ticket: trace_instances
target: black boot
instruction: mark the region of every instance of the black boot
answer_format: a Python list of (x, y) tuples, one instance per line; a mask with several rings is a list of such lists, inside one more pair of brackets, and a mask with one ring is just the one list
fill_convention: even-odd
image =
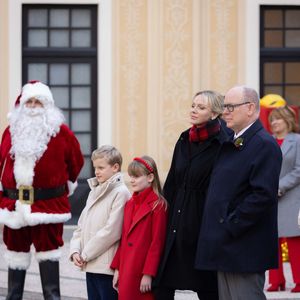
[(43, 292), (44, 298), (46, 300), (61, 300), (60, 296), (59, 275), (59, 262), (57, 261), (45, 260), (46, 261), (41, 261), (39, 264), (40, 274)]
[(26, 270), (17, 270), (8, 268), (8, 291), (7, 295), (6, 300), (22, 300), (24, 288), (24, 284), (25, 280)]

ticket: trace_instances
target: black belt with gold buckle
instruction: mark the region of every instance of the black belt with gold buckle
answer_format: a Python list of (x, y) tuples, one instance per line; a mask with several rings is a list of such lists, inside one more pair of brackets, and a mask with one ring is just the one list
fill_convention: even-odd
[(45, 200), (63, 196), (66, 191), (65, 185), (60, 186), (55, 188), (46, 189), (38, 188), (34, 188), (31, 186), (20, 185), (18, 189), (3, 189), (3, 195), (11, 199), (17, 199), (21, 202), (25, 204), (32, 204), (36, 200)]

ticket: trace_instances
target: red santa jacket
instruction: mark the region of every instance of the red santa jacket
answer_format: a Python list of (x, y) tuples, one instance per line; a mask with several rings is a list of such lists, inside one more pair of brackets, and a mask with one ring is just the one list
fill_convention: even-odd
[[(157, 271), (161, 255), (164, 245), (166, 232), (167, 212), (164, 205), (159, 204), (155, 206), (157, 195), (153, 192), (152, 188), (148, 188), (138, 195), (134, 194), (132, 198), (126, 203), (124, 213), (124, 219), (121, 242), (111, 265), (112, 269), (119, 269), (119, 300), (125, 300), (154, 299), (152, 293), (148, 293), (142, 294), (139, 289), (141, 279), (144, 274), (148, 275), (155, 276)], [(134, 209), (135, 197), (144, 197), (142, 203), (138, 210), (134, 214)]]
[[(83, 158), (78, 141), (70, 129), (65, 125), (61, 125), (59, 131), (56, 136), (52, 137), (47, 145), (47, 148), (40, 159), (35, 163), (32, 188), (50, 189), (65, 185), (69, 182), (75, 183), (83, 164)], [(27, 204), (23, 204), (18, 200), (14, 200), (6, 197), (0, 192), (0, 222), (11, 228), (16, 229), (27, 226), (33, 226), (38, 224), (59, 223), (64, 222), (71, 218), (70, 209), (70, 205), (68, 199), (68, 187), (62, 196), (45, 200), (36, 199), (32, 205)], [(8, 126), (3, 134), (0, 149), (0, 170), (3, 170), (2, 179), (2, 189), (16, 189), (16, 182), (14, 174), (14, 161), (9, 152), (11, 148), (11, 136)]]

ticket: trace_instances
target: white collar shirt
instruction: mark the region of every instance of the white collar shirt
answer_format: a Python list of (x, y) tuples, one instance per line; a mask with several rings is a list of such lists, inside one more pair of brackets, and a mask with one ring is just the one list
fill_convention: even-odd
[(248, 125), (248, 126), (244, 128), (240, 131), (239, 132), (234, 134), (234, 140), (241, 136), (245, 131), (251, 127), (254, 122), (252, 122), (252, 123)]

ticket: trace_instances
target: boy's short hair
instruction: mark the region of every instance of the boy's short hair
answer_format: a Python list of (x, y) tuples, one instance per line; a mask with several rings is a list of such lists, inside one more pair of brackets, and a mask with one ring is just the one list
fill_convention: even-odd
[(122, 161), (122, 156), (118, 149), (117, 150), (114, 146), (108, 145), (104, 145), (99, 148), (93, 151), (91, 156), (91, 160), (93, 161), (99, 158), (105, 158), (110, 165), (112, 166), (117, 163), (118, 164), (121, 171)]

